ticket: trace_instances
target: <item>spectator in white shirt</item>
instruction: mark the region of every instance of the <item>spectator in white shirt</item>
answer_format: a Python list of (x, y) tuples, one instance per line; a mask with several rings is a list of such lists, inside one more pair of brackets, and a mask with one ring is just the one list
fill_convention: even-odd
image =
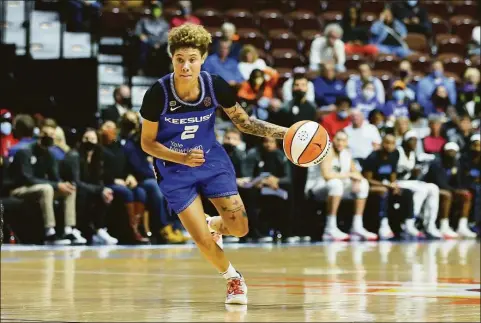
[(355, 100), (362, 95), (362, 89), (364, 84), (368, 82), (373, 83), (375, 90), (376, 96), (378, 100), (381, 104), (385, 104), (385, 90), (383, 85), (381, 81), (377, 78), (372, 76), (372, 72), (370, 67), (368, 63), (363, 63), (358, 66), (359, 71), (360, 75), (354, 75), (350, 77), (346, 85), (346, 91), (349, 98), (354, 101)]
[[(293, 97), (292, 88), (293, 90), (293, 85), (295, 77), (299, 75), (303, 75), (307, 72), (305, 68), (301, 66), (302, 67), (295, 67), (293, 70), (293, 75), (283, 83), (282, 89), (282, 93), (283, 99), (286, 102), (292, 101)], [(315, 102), (315, 89), (314, 85), (312, 81), (308, 81), (308, 88), (306, 94), (306, 100), (310, 102)]]
[(260, 59), (256, 48), (252, 45), (244, 45), (241, 50), (239, 56), (240, 61), (238, 65), (239, 70), (243, 76), (244, 80), (248, 80), (251, 74), (254, 69), (264, 70), (267, 66), (265, 61), (261, 57)]
[(324, 36), (318, 37), (312, 42), (310, 50), (309, 63), (310, 70), (318, 71), (321, 63), (332, 61), (334, 62), (337, 71), (341, 72), (345, 71), (345, 63), (346, 59), (344, 43), (341, 39), (343, 34), (343, 29), (337, 24), (329, 24), (324, 31)]
[(353, 158), (362, 164), (362, 161), (370, 155), (373, 150), (379, 150), (382, 140), (377, 127), (371, 124), (366, 120), (365, 120), (363, 112), (359, 109), (353, 109), (351, 112), (351, 118), (352, 124), (346, 127), (344, 130), (348, 137), (348, 146)]

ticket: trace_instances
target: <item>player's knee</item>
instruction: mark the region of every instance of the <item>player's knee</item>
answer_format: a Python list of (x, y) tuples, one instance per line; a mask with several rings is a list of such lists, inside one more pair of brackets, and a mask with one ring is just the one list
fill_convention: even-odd
[(232, 225), (228, 228), (230, 234), (236, 237), (242, 237), (246, 235), (249, 231), (248, 223), (248, 219), (245, 217), (239, 220), (241, 221), (236, 221), (236, 223)]
[(327, 182), (328, 194), (330, 196), (342, 196), (343, 192), (343, 184), (341, 180), (339, 179), (332, 179)]

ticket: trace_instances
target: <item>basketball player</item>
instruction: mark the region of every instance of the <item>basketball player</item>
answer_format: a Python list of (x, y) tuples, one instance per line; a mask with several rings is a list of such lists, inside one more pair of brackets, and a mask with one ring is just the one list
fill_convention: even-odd
[[(155, 158), (154, 166), (158, 177), (159, 185), (171, 208), (176, 212), (203, 255), (222, 275), (227, 281), (226, 304), (247, 304), (247, 287), (241, 274), (236, 271), (223, 252), (220, 242), (216, 244), (211, 233), (241, 237), (248, 233), (248, 223), (244, 205), (238, 193), (235, 174), (231, 161), (223, 148), (216, 140), (214, 129), (216, 107), (222, 107), (237, 128), (242, 132), (263, 137), (283, 138), (288, 128), (257, 120), (252, 120), (236, 101), (236, 95), (221, 77), (200, 70), (206, 58), (211, 36), (201, 25), (185, 24), (171, 30), (168, 39), (169, 51), (172, 56), (173, 72), (161, 78), (145, 94), (140, 114), (144, 117), (141, 139), (143, 150)], [(215, 207), (220, 215), (206, 219), (199, 194), (209, 199)]]

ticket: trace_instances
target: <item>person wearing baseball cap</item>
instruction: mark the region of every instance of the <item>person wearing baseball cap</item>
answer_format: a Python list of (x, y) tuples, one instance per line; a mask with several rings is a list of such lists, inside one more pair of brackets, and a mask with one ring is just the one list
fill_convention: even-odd
[[(463, 180), (461, 170), (461, 164), (459, 160), (460, 146), (454, 142), (447, 142), (444, 146), (440, 155), (440, 158), (431, 163), (428, 171), (424, 178), (425, 182), (436, 184), (440, 190), (440, 231), (444, 239), (455, 239), (459, 237), (466, 238), (473, 238), (477, 236), (468, 228), (468, 218), (471, 211), (472, 201), (473, 195), (466, 186)], [(456, 210), (460, 210), (460, 216), (456, 232), (450, 227), (449, 218), (449, 214), (455, 214)]]
[[(399, 154), (399, 160), (397, 166), (398, 185), (402, 188), (409, 190), (413, 192), (413, 198), (414, 214), (416, 218), (422, 218), (425, 230), (430, 237), (436, 238), (440, 238), (443, 236), (436, 226), (436, 220), (438, 215), (439, 203), (439, 188), (436, 184), (424, 182), (417, 179), (420, 174), (419, 170), (416, 166), (417, 159), (416, 156), (416, 149), (418, 138), (416, 134), (413, 130), (409, 130), (404, 134), (402, 144), (397, 147)], [(426, 208), (422, 208), (426, 203)]]
[(394, 120), (397, 117), (401, 116), (405, 116), (409, 117), (409, 105), (410, 101), (406, 97), (405, 88), (406, 90), (406, 84), (402, 81), (398, 80), (393, 83), (392, 89), (393, 87), (392, 99), (386, 102), (383, 109), (384, 114), (390, 119)]

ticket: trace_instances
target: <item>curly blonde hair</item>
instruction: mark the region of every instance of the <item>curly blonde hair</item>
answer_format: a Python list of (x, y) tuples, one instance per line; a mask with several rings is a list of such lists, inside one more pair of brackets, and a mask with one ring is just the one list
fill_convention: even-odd
[(259, 57), (256, 47), (255, 47), (252, 45), (244, 45), (241, 50), (239, 55), (241, 63), (242, 62), (247, 62), (247, 55), (248, 53), (252, 53), (253, 55), (253, 62), (255, 62)]
[(203, 56), (207, 53), (209, 45), (212, 41), (212, 36), (203, 26), (187, 23), (173, 29), (169, 32), (168, 39), (169, 51), (171, 55), (174, 55), (177, 50), (181, 48), (190, 48), (199, 49), (201, 56)]

